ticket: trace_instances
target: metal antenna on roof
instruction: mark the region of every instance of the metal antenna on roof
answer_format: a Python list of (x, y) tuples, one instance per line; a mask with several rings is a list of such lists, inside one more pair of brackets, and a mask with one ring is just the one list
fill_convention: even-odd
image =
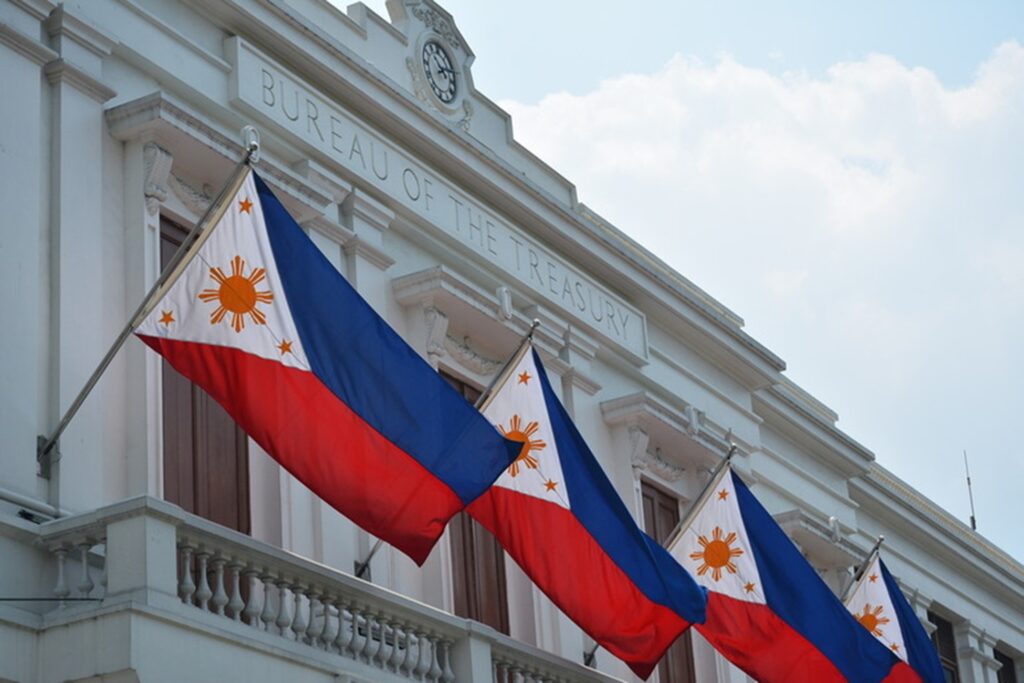
[(963, 455), (965, 467), (966, 479), (969, 496), (970, 506), (971, 511), (970, 520), (971, 528), (975, 531), (977, 530), (975, 514), (975, 508), (973, 498), (972, 485), (969, 470), (968, 460), (966, 450), (964, 450)]

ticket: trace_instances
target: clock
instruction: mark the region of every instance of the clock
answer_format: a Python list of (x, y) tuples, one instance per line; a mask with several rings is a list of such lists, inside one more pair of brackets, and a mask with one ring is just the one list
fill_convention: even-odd
[(450, 104), (455, 98), (457, 93), (456, 78), (454, 68), (448, 54), (437, 41), (431, 40), (424, 44), (422, 52), (422, 62), (427, 81), (434, 95), (444, 104)]

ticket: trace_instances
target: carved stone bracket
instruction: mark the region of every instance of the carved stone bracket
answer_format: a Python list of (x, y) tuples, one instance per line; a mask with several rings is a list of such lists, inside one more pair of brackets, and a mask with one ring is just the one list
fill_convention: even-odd
[(436, 366), (437, 362), (446, 354), (446, 348), (447, 332), (449, 320), (447, 315), (434, 306), (428, 306), (423, 310), (427, 333), (426, 350), (430, 363)]
[(650, 439), (649, 434), (644, 429), (637, 425), (629, 425), (628, 432), (631, 451), (631, 463), (633, 468), (634, 476), (638, 478), (643, 471), (649, 471), (667, 483), (673, 483), (681, 479), (686, 469), (663, 460), (657, 448), (653, 453), (648, 450)]
[(146, 208), (150, 216), (155, 216), (159, 210), (160, 205), (167, 200), (168, 192), (168, 186), (173, 160), (171, 153), (154, 142), (145, 143), (143, 150), (145, 175), (144, 192), (146, 200)]

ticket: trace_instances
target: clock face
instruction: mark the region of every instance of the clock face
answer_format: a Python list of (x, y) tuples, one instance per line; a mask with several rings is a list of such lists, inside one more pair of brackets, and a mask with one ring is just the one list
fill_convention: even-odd
[(434, 94), (442, 103), (449, 104), (454, 100), (456, 95), (456, 78), (454, 68), (447, 52), (435, 41), (431, 40), (425, 43), (422, 53), (423, 68), (428, 82)]

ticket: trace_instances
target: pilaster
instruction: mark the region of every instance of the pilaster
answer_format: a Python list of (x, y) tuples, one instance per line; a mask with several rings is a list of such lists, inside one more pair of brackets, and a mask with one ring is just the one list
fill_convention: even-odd
[(345, 245), (349, 281), (383, 318), (389, 319), (387, 308), (389, 284), (385, 274), (394, 261), (383, 248), (384, 236), (396, 216), (390, 209), (360, 191), (355, 189), (342, 204), (343, 223), (355, 233), (355, 237)]
[(993, 651), (997, 641), (983, 629), (969, 621), (964, 621), (954, 626), (954, 631), (958, 648), (957, 654), (961, 683), (998, 683), (997, 673), (1001, 665), (993, 656)]
[[(343, 224), (355, 234), (344, 246), (347, 278), (352, 285), (383, 319), (394, 325), (388, 306), (390, 299), (390, 282), (385, 271), (395, 262), (383, 248), (384, 237), (395, 217), (394, 213), (384, 205), (357, 189), (347, 195), (341, 205)], [(393, 587), (397, 579), (396, 572), (407, 573), (407, 560), (401, 559), (396, 551), (387, 546), (375, 555), (370, 564), (370, 571), (375, 583)], [(376, 540), (364, 531), (357, 530), (360, 561), (367, 557)]]
[[(44, 28), (58, 57), (43, 67), (50, 89), (50, 276), (50, 415), (53, 425), (83, 385), (124, 321), (122, 309), (110, 303), (123, 300), (123, 281), (118, 278), (123, 259), (111, 263), (107, 247), (116, 243), (120, 250), (120, 235), (108, 230), (104, 212), (104, 141), (106, 133), (102, 104), (116, 94), (101, 81), (103, 60), (110, 53), (115, 41), (60, 6), (51, 13)], [(103, 406), (117, 403), (119, 387), (110, 379), (124, 371), (123, 359), (117, 359), (108, 371), (107, 381), (99, 384), (60, 440), (60, 455), (50, 481), (50, 503), (72, 509), (100, 504), (114, 482), (104, 481), (104, 463), (121, 458), (124, 444), (115, 442), (117, 430), (103, 429), (110, 414)], [(61, 479), (73, 482), (75, 486), (61, 486)]]
[(9, 294), (0, 299), (0, 317), (18, 329), (18, 334), (6, 333), (0, 358), (0, 428), (7, 456), (0, 479), (5, 487), (36, 500), (47, 496), (47, 482), (37, 477), (36, 437), (55, 427), (49, 387), (50, 329), (49, 297), (50, 288), (48, 192), (46, 178), (50, 162), (48, 94), (41, 67), (59, 56), (41, 40), (41, 23), (53, 8), (42, 3), (24, 2), (0, 4), (0, 69), (3, 93), (0, 97), (0, 147), (3, 151), (4, 174), (0, 187), (0, 203), (3, 207), (3, 245), (0, 249), (0, 290)]
[[(160, 229), (161, 209), (170, 195), (169, 183), (174, 159), (172, 154), (152, 138), (147, 136), (125, 143), (125, 170), (123, 194), (125, 234), (125, 282), (126, 294), (123, 314), (125, 321), (162, 271)], [(158, 356), (137, 343), (129, 343), (122, 352), (127, 366), (126, 473), (127, 496), (145, 494), (160, 498), (163, 494), (162, 460), (160, 456), (162, 441), (162, 362)]]

